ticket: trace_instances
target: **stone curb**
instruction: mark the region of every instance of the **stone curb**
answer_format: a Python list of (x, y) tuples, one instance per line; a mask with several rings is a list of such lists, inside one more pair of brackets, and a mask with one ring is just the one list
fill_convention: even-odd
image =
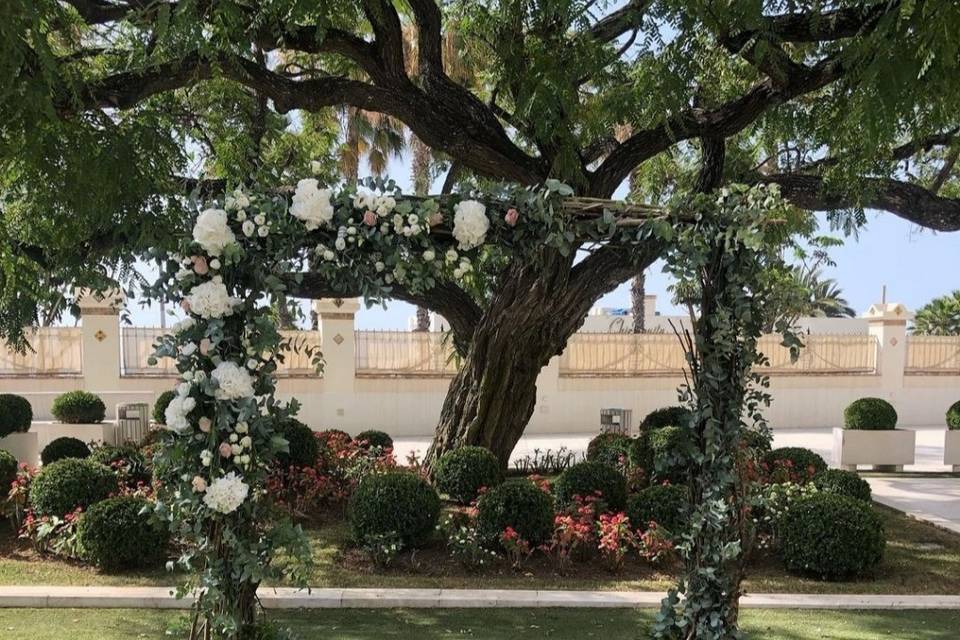
[[(568, 591), (437, 589), (314, 589), (309, 592), (286, 588), (262, 588), (258, 594), (265, 609), (387, 608), (658, 608), (663, 595), (659, 592)], [(176, 599), (170, 587), (80, 587), (58, 586), (0, 586), (0, 608), (119, 608), (142, 609), (185, 609), (191, 606), (192, 598)], [(960, 596), (941, 596), (817, 594), (757, 594), (744, 597), (740, 602), (745, 608), (788, 609), (880, 610), (887, 609), (960, 609)]]

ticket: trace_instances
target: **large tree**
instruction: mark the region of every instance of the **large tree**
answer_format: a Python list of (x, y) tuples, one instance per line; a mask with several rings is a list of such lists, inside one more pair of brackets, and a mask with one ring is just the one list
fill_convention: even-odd
[[(339, 2), (178, 0), (7, 0), (0, 9), (0, 104), (3, 212), (1, 288), (4, 334), (15, 337), (46, 290), (40, 279), (102, 281), (104, 263), (121, 262), (176, 223), (176, 195), (205, 176), (184, 177), (183, 130), (172, 116), (194, 92), (217, 83), (237, 87), (273, 114), (319, 114), (345, 108), (383, 113), (405, 124), (422, 142), (452, 159), (451, 172), (527, 184), (560, 178), (582, 196), (609, 198), (637, 167), (662, 167), (677, 193), (693, 189), (698, 167), (705, 167), (711, 189), (730, 181), (779, 184), (787, 198), (803, 208), (833, 211), (835, 222), (862, 223), (862, 208), (877, 208), (937, 231), (960, 230), (956, 146), (960, 84), (956, 34), (960, 29), (960, 2), (925, 0), (768, 0), (736, 3), (711, 0), (492, 0), (439, 3), (434, 0), (344, 0)], [(452, 383), (438, 424), (434, 454), (462, 443), (486, 445), (506, 459), (535, 408), (537, 372), (562, 348), (596, 299), (649, 266), (663, 249), (656, 241), (631, 248), (606, 243), (564, 254), (546, 244), (538, 267), (491, 257), (477, 270), (485, 277), (475, 287), (448, 280), (421, 294), (394, 287), (391, 296), (430, 308), (449, 320), (465, 364)], [(297, 293), (309, 296), (356, 294), (336, 282), (313, 279)], [(454, 56), (472, 59), (481, 79), (463, 83), (450, 73)], [(416, 64), (410, 65), (409, 32), (416, 34)], [(698, 151), (718, 143), (727, 153), (711, 156)], [(670, 159), (693, 157), (694, 167)], [(454, 30), (461, 46), (447, 46)]]

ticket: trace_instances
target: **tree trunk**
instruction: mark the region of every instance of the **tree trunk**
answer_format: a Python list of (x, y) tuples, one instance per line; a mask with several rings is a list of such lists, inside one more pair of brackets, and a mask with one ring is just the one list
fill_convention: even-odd
[(645, 333), (645, 273), (641, 271), (633, 279), (631, 285), (631, 296), (633, 323), (633, 333)]

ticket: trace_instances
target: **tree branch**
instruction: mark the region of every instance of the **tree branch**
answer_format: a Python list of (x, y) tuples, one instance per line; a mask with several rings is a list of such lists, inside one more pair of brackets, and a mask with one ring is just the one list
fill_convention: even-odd
[(607, 43), (616, 39), (628, 31), (638, 28), (642, 22), (646, 11), (653, 4), (652, 0), (630, 0), (625, 6), (598, 20), (591, 28), (589, 33), (597, 42)]
[(783, 14), (762, 17), (758, 28), (740, 32), (731, 36), (730, 44), (737, 49), (743, 48), (748, 42), (759, 34), (767, 34), (782, 42), (802, 43), (807, 42), (824, 42), (853, 37), (859, 34), (867, 27), (874, 25), (882, 15), (899, 11), (901, 3), (897, 0), (892, 2), (880, 2), (822, 12), (816, 11)]

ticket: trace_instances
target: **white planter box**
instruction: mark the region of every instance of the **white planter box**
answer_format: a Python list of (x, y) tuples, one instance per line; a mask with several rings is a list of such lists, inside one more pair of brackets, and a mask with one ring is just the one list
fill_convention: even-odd
[(39, 452), (38, 437), (36, 433), (30, 432), (24, 433), (14, 433), (0, 439), (0, 448), (9, 452), (17, 459), (19, 463), (25, 463), (33, 467), (39, 465)]
[(945, 431), (944, 452), (944, 464), (953, 467), (953, 471), (960, 471), (960, 430), (948, 430)]
[(33, 422), (30, 432), (36, 433), (40, 453), (52, 441), (61, 437), (73, 437), (87, 444), (94, 442), (110, 444), (116, 444), (116, 425), (110, 421), (96, 424), (71, 424), (56, 422)]
[(835, 465), (843, 469), (855, 470), (858, 465), (877, 467), (892, 467), (897, 471), (901, 471), (903, 466), (913, 464), (915, 459), (915, 450), (916, 432), (909, 430), (851, 430), (834, 427), (833, 432), (833, 460)]

